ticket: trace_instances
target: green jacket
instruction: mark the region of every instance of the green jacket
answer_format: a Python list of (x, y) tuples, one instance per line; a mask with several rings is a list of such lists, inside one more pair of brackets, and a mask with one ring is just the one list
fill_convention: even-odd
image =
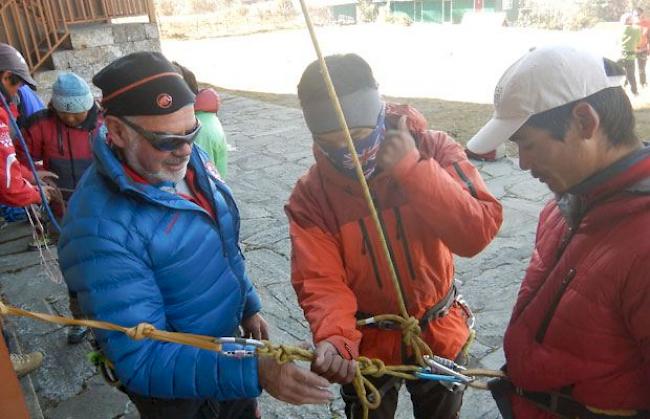
[(628, 61), (634, 60), (636, 56), (636, 48), (641, 38), (641, 29), (637, 27), (626, 24), (622, 39), (622, 54), (623, 60)]
[(227, 175), (227, 170), (228, 152), (226, 138), (223, 128), (216, 114), (212, 112), (195, 111), (197, 118), (201, 124), (202, 128), (195, 142), (199, 146), (207, 153), (210, 159), (215, 165), (222, 179), (225, 179)]

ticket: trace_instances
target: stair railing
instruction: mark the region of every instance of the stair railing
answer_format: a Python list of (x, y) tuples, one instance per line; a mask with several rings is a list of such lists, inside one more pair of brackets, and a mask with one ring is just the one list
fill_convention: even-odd
[(37, 70), (69, 36), (69, 32), (66, 21), (61, 18), (62, 14), (60, 0), (6, 0), (0, 8), (0, 41), (5, 42), (13, 46), (22, 53), (31, 71)]
[(143, 15), (147, 15), (150, 22), (156, 22), (155, 8), (152, 0), (1, 0), (0, 5), (0, 41), (12, 45), (22, 53), (31, 71), (37, 70), (70, 36), (69, 25), (102, 22), (110, 22), (111, 19)]

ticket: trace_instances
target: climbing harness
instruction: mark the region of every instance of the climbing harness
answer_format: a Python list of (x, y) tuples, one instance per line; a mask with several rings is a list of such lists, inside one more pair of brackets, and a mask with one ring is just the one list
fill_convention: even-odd
[[(458, 293), (456, 281), (454, 283), (445, 297), (435, 305), (425, 311), (425, 313), (419, 321), (419, 325), (421, 329), (426, 327), (431, 322), (446, 316), (451, 308), (456, 305), (462, 309), (466, 316), (469, 329), (473, 330), (475, 323), (475, 317), (471, 309), (461, 294)], [(379, 320), (380, 316), (358, 311), (355, 315), (357, 322), (357, 326), (362, 327), (376, 328), (386, 330), (402, 330), (399, 323), (389, 319), (385, 320)]]
[[(419, 321), (420, 328), (424, 328), (432, 321), (434, 321), (447, 315), (449, 311), (456, 301), (457, 293), (457, 289), (454, 283), (443, 299), (433, 306), (425, 311), (425, 313)], [(399, 324), (391, 320), (378, 320), (378, 316), (362, 312), (357, 312), (356, 315), (357, 320), (357, 325), (366, 327), (383, 329), (388, 330), (400, 330), (401, 328)]]
[(510, 404), (510, 397), (515, 394), (527, 400), (540, 409), (550, 413), (559, 418), (576, 419), (650, 419), (650, 412), (633, 410), (604, 410), (585, 405), (575, 400), (570, 394), (571, 390), (570, 386), (561, 391), (555, 392), (533, 392), (517, 387), (505, 377), (489, 380), (488, 386), (496, 402), (503, 419), (515, 419)]

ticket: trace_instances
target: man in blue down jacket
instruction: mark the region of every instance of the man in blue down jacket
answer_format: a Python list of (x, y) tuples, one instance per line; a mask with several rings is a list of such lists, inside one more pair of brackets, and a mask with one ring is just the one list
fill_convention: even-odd
[[(219, 337), (235, 335), (240, 324), (246, 335), (259, 339), (268, 337), (266, 321), (258, 314), (262, 305), (245, 271), (242, 254), (238, 246), (239, 214), (231, 193), (203, 152), (192, 145), (200, 126), (194, 117), (193, 106), (194, 96), (169, 62), (159, 53), (142, 52), (122, 57), (96, 74), (92, 82), (102, 89), (106, 126), (94, 140), (94, 163), (85, 174), (70, 202), (59, 244), (60, 265), (69, 288), (77, 292), (82, 310), (88, 317), (129, 327), (145, 321), (160, 329)], [(327, 381), (292, 364), (280, 365), (270, 358), (235, 357), (182, 345), (151, 340), (132, 340), (124, 334), (97, 330), (97, 340), (104, 353), (113, 364), (123, 390), (136, 405), (142, 418), (253, 418), (259, 416), (255, 398), (263, 388), (276, 398), (295, 404), (327, 402), (331, 395), (326, 389)], [(246, 349), (233, 343), (231, 350)]]

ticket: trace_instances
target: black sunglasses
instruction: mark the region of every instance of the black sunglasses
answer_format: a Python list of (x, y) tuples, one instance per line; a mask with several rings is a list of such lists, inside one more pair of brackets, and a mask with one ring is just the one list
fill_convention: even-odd
[(123, 117), (116, 117), (121, 121), (147, 140), (155, 148), (160, 151), (170, 152), (175, 150), (186, 144), (192, 145), (196, 138), (201, 128), (201, 125), (197, 118), (194, 128), (182, 134), (177, 134), (161, 132), (155, 132), (146, 130)]

